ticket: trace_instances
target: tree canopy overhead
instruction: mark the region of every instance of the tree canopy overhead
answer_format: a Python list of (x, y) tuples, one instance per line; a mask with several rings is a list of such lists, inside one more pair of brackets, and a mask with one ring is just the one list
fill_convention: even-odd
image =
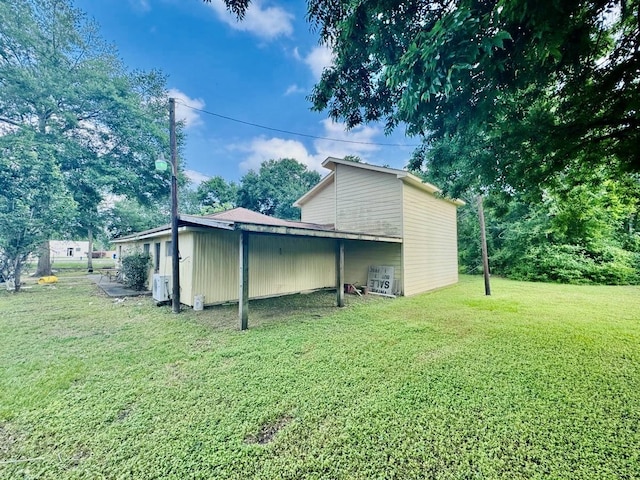
[[(640, 0), (559, 1), (555, 0), (445, 0), (435, 1), (409, 0), (308, 0), (308, 19), (335, 55), (333, 65), (326, 69), (310, 97), (315, 110), (326, 110), (333, 119), (345, 121), (349, 128), (371, 121), (383, 121), (388, 131), (404, 126), (408, 134), (423, 139), (424, 145), (412, 162), (412, 168), (424, 167), (454, 183), (468, 184), (480, 174), (483, 184), (520, 185), (523, 180), (540, 183), (578, 158), (582, 164), (614, 163), (618, 169), (640, 171)], [(225, 0), (231, 12), (244, 12), (248, 0)]]

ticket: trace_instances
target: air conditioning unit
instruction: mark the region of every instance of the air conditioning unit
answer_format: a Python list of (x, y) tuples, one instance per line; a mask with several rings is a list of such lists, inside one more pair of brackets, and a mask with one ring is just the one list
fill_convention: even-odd
[(161, 302), (168, 301), (170, 298), (170, 285), (171, 277), (166, 275), (154, 274), (153, 277), (153, 281), (152, 296), (154, 300)]

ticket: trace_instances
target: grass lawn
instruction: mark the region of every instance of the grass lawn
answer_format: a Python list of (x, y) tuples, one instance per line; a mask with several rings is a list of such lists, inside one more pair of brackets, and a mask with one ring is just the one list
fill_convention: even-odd
[(237, 331), (233, 306), (172, 315), (169, 307), (155, 308), (148, 297), (117, 302), (100, 294), (83, 276), (68, 276), (54, 286), (33, 286), (16, 295), (0, 291), (0, 478), (152, 478), (291, 479), (536, 478), (625, 479), (640, 478), (640, 288), (551, 285), (492, 279), (493, 297), (483, 297), (482, 278), (463, 277), (458, 285), (428, 294), (393, 300), (371, 297), (363, 301), (351, 297), (345, 309), (330, 308), (332, 294), (315, 294), (276, 301), (253, 302), (248, 332)]

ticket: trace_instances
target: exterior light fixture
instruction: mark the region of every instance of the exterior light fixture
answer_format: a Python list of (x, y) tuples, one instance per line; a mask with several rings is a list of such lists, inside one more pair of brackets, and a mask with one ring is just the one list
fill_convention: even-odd
[(164, 155), (161, 152), (155, 162), (155, 167), (156, 171), (166, 171), (168, 166), (168, 163), (165, 159)]

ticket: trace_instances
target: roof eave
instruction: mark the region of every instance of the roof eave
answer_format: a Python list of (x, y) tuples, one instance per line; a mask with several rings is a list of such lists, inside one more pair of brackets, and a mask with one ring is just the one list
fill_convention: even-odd
[(333, 230), (309, 229), (297, 227), (279, 226), (274, 226), (246, 223), (236, 223), (236, 229), (249, 232), (258, 233), (282, 235), (303, 236), (321, 238), (330, 238), (350, 240), (362, 240), (383, 242), (392, 243), (402, 243), (402, 237), (397, 237), (351, 232), (345, 232)]

